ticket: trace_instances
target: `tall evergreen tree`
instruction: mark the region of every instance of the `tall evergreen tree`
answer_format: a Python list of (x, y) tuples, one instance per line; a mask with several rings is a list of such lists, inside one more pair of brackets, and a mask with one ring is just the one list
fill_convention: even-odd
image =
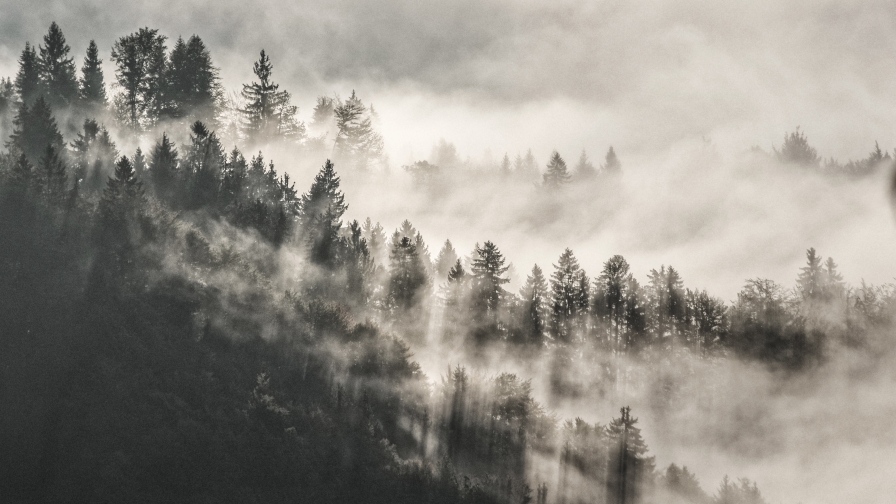
[(190, 122), (198, 120), (207, 125), (215, 125), (218, 106), (223, 97), (223, 92), (220, 85), (219, 70), (213, 65), (209, 51), (198, 36), (192, 35), (186, 43), (180, 36), (172, 49), (165, 75), (164, 103), (166, 116), (176, 119), (185, 119)]
[(606, 429), (609, 442), (609, 447), (607, 469), (607, 504), (636, 504), (644, 501), (646, 487), (652, 477), (654, 469), (654, 458), (646, 455), (648, 450), (647, 446), (640, 433), (640, 429), (635, 426), (638, 419), (631, 416), (629, 407), (622, 407), (620, 417), (613, 419)]
[(610, 347), (616, 354), (625, 352), (626, 340), (625, 327), (625, 317), (627, 294), (627, 288), (632, 277), (629, 264), (621, 255), (615, 255), (604, 263), (602, 272), (598, 279), (598, 287), (603, 304), (601, 308), (605, 308), (612, 333)]
[(20, 106), (19, 111), (14, 121), (15, 128), (10, 140), (10, 144), (26, 155), (31, 163), (36, 165), (41, 157), (45, 153), (47, 146), (51, 146), (57, 154), (63, 152), (63, 140), (51, 111), (43, 96), (37, 98), (32, 107), (24, 103)]
[(381, 157), (383, 150), (383, 141), (381, 136), (374, 131), (371, 118), (367, 108), (353, 90), (350, 97), (335, 108), (334, 113), (338, 130), (334, 146), (335, 153), (359, 169), (368, 169), (370, 165)]
[(585, 313), (581, 310), (584, 304), (583, 300), (587, 300), (589, 291), (583, 291), (582, 277), (586, 277), (571, 249), (566, 248), (560, 257), (551, 278), (551, 334), (558, 343), (572, 343), (576, 335), (576, 330), (581, 318)]
[(29, 106), (42, 94), (41, 71), (36, 49), (26, 41), (25, 48), (18, 59), (19, 67), (15, 80), (15, 87), (22, 101), (25, 105)]
[(415, 243), (409, 237), (405, 236), (399, 238), (397, 242), (393, 247), (390, 256), (389, 304), (396, 316), (406, 312), (421, 303), (425, 294), (425, 288), (429, 281), (423, 264), (418, 253)]
[(58, 25), (52, 21), (47, 34), (43, 38), (44, 44), (39, 47), (38, 63), (40, 70), (42, 85), (49, 105), (53, 108), (61, 108), (70, 106), (76, 103), (78, 98), (78, 82), (76, 76), (74, 59), (68, 56), (70, 49)]
[(547, 282), (540, 267), (536, 264), (533, 268), (532, 273), (528, 275), (525, 283), (520, 292), (520, 296), (522, 300), (520, 327), (521, 328), (523, 343), (539, 347), (543, 344), (544, 337), (550, 318), (549, 295)]
[(96, 43), (92, 39), (88, 46), (82, 69), (82, 74), (79, 91), (81, 101), (86, 110), (91, 113), (95, 114), (102, 110), (106, 105), (107, 101), (104, 78), (102, 67), (102, 61), (99, 57)]
[(157, 197), (171, 204), (177, 191), (176, 182), (179, 177), (178, 151), (165, 133), (152, 149), (148, 166), (149, 172), (149, 180), (153, 190)]
[(436, 258), (434, 267), (436, 276), (440, 279), (444, 279), (448, 273), (448, 272), (454, 265), (458, 259), (457, 253), (450, 241), (451, 240), (446, 240), (439, 252)]
[(157, 29), (141, 28), (136, 32), (118, 39), (113, 46), (111, 58), (116, 65), (116, 81), (121, 90), (115, 101), (115, 106), (122, 121), (135, 132), (141, 131), (144, 127), (154, 125), (160, 117), (164, 105), (162, 93), (165, 85), (164, 79), (167, 62), (165, 36), (159, 35)]
[(583, 149), (575, 169), (575, 176), (580, 179), (584, 180), (593, 178), (597, 174), (597, 170), (588, 158), (585, 150)]
[(196, 121), (191, 128), (191, 146), (185, 157), (181, 173), (185, 180), (186, 200), (182, 203), (189, 209), (195, 209), (210, 206), (217, 202), (221, 179), (223, 174), (225, 154), (220, 142), (215, 133), (208, 130), (202, 122)]
[(549, 190), (556, 190), (568, 184), (571, 178), (567, 170), (566, 164), (557, 151), (554, 151), (550, 161), (547, 166), (547, 171), (543, 175), (543, 186)]
[(290, 104), (291, 97), (288, 92), (279, 90), (279, 84), (274, 83), (271, 79), (273, 66), (267, 54), (262, 50), (258, 61), (254, 63), (253, 71), (258, 81), (243, 85), (242, 96), (245, 102), (245, 108), (241, 109), (244, 118), (243, 125), (244, 132), (249, 141), (258, 142), (280, 138), (302, 140), (305, 135), (305, 125), (296, 119), (297, 108)]
[(303, 238), (308, 247), (309, 260), (314, 264), (326, 266), (335, 266), (335, 248), (338, 232), (342, 225), (341, 218), (348, 207), (344, 201), (344, 196), (339, 188), (340, 180), (336, 173), (332, 162), (328, 159), (315, 177), (311, 187), (307, 193), (302, 194), (299, 213), (299, 228)]
[(471, 264), (472, 284), (472, 295), (471, 300), (474, 317), (478, 322), (497, 322), (498, 312), (507, 293), (502, 286), (510, 281), (504, 276), (510, 267), (505, 265), (505, 258), (496, 245), (490, 241), (486, 241), (481, 248), (477, 246), (475, 250), (475, 257)]
[(63, 203), (66, 193), (66, 185), (67, 177), (65, 164), (57, 152), (52, 145), (47, 145), (44, 154), (40, 160), (36, 174), (36, 180), (39, 191), (45, 201), (51, 205), (59, 204)]
[(605, 157), (605, 160), (601, 167), (601, 173), (612, 177), (617, 176), (621, 173), (621, 164), (612, 146), (611, 145)]

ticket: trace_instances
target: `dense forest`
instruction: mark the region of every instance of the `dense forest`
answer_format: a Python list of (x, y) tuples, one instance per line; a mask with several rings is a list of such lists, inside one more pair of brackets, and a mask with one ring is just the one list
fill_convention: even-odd
[[(319, 502), (672, 503), (759, 504), (768, 502), (754, 481), (738, 474), (703, 486), (683, 462), (658, 466), (638, 417), (674, 417), (686, 407), (709, 417), (730, 395), (726, 362), (755, 365), (785, 384), (825, 373), (839, 351), (861, 356), (860, 369), (872, 369), (892, 355), (896, 286), (846, 285), (835, 261), (810, 247), (792, 288), (763, 278), (749, 279), (732, 303), (686, 285), (677, 268), (664, 264), (639, 281), (623, 255), (608, 257), (599, 272), (586, 273), (568, 247), (548, 268), (533, 264), (518, 292), (508, 290), (510, 261), (488, 236), (466, 254), (447, 240), (427, 243), (413, 224), (349, 220), (340, 175), (390, 178), (376, 111), (355, 94), (318, 98), (308, 125), (273, 77), (274, 65), (263, 49), (252, 67), (254, 78), (237, 93), (226, 94), (208, 48), (198, 36), (170, 41), (156, 29), (142, 28), (115, 41), (106, 67), (91, 41), (79, 72), (61, 28), (53, 22), (39, 45), (24, 44), (17, 74), (0, 82), (0, 130), (7, 141), (0, 157), (0, 278), (0, 495), (4, 502)], [(542, 167), (530, 151), (485, 167), (462, 160), (451, 143), (442, 141), (429, 158), (404, 166), (421, 192), (459, 182), (455, 174), (482, 171), (481, 184), (521, 179), (538, 205), (555, 205), (569, 185), (590, 184), (611, 190), (622, 178), (623, 164), (611, 146), (597, 167), (583, 151), (572, 169), (556, 151)], [(867, 158), (845, 163), (821, 158), (798, 128), (770, 152), (752, 151), (783, 169), (812, 171), (834, 177), (865, 177), (891, 168), (893, 157), (877, 147)], [(321, 167), (313, 180), (294, 180), (258, 150), (284, 144)], [(440, 375), (426, 375), (414, 356), (423, 352), (447, 355)], [(574, 405), (599, 403), (619, 413), (591, 424), (592, 410), (565, 417)]]

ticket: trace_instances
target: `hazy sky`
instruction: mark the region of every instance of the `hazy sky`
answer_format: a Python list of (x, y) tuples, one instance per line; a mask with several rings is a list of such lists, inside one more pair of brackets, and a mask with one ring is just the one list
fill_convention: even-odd
[(842, 158), (863, 156), (877, 139), (886, 150), (895, 147), (896, 94), (890, 85), (896, 77), (895, 3), (888, 1), (791, 1), (719, 2), (671, 1), (615, 2), (475, 0), (431, 2), (382, 0), (281, 2), (185, 1), (113, 2), (107, 0), (29, 2), (0, 0), (0, 71), (10, 76), (25, 40), (37, 43), (52, 19), (58, 21), (80, 61), (88, 40), (95, 37), (106, 59), (113, 40), (142, 26), (156, 27), (171, 38), (199, 34), (207, 43), (231, 90), (251, 78), (251, 65), (261, 47), (267, 49), (275, 65), (275, 76), (292, 95), (306, 118), (317, 94), (347, 94), (355, 87), (364, 100), (380, 106), (389, 151), (396, 161), (425, 156), (433, 142), (443, 136), (457, 144), (461, 152), (476, 157), (486, 148), (514, 152), (531, 147), (545, 159), (552, 148), (575, 153), (584, 147), (599, 153), (611, 144), (628, 157), (661, 152), (679, 140), (707, 136), (726, 148), (741, 149), (757, 143), (767, 149), (799, 124), (823, 154)]

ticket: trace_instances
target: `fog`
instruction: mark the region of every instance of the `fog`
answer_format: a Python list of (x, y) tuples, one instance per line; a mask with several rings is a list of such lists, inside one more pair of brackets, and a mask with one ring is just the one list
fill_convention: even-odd
[[(341, 172), (349, 219), (380, 222), (389, 236), (406, 218), (422, 233), (433, 259), (448, 238), (462, 258), (487, 239), (496, 243), (514, 268), (508, 290), (516, 292), (535, 263), (549, 273), (563, 250), (569, 246), (592, 279), (613, 254), (624, 255), (643, 284), (650, 270), (672, 264), (689, 288), (704, 289), (730, 303), (749, 278), (768, 278), (791, 288), (810, 246), (837, 262), (847, 284), (886, 283), (896, 279), (896, 231), (891, 204), (889, 168), (860, 179), (831, 176), (777, 163), (771, 153), (797, 125), (822, 156), (844, 161), (866, 157), (877, 141), (885, 151), (896, 148), (896, 99), (891, 84), (896, 78), (896, 5), (882, 1), (772, 2), (708, 5), (693, 1), (607, 2), (458, 1), (429, 4), (408, 1), (330, 2), (169, 2), (43, 2), (34, 5), (0, 0), (0, 76), (14, 76), (25, 39), (36, 44), (53, 19), (63, 28), (78, 66), (91, 37), (99, 44), (108, 86), (114, 73), (108, 57), (113, 40), (142, 26), (156, 27), (170, 39), (198, 33), (209, 48), (228, 92), (253, 79), (250, 67), (263, 47), (272, 58), (275, 81), (290, 92), (307, 122), (317, 95), (346, 96), (354, 90), (378, 111), (388, 168), (372, 173)], [(645, 389), (602, 401), (593, 395), (549, 404), (560, 417), (606, 423), (625, 402), (633, 407), (659, 469), (672, 462), (690, 467), (710, 494), (725, 474), (755, 480), (770, 503), (888, 502), (896, 490), (893, 478), (896, 443), (893, 355), (888, 349), (874, 361), (865, 353), (841, 348), (825, 366), (793, 378), (735, 359), (695, 363), (687, 373), (714, 383), (713, 401), (706, 407), (684, 399), (661, 412)], [(596, 166), (612, 144), (621, 159), (621, 180), (576, 181), (561, 194), (544, 194), (535, 178), (499, 178), (500, 158), (533, 152), (541, 170), (556, 149), (572, 170), (583, 148)], [(488, 375), (507, 370), (533, 380), (536, 399), (548, 405), (547, 358), (527, 363), (490, 353), (471, 366)], [(445, 348), (430, 335), (412, 349), (433, 384), (452, 365), (469, 363), (468, 351)], [(455, 145), (462, 161), (429, 182), (417, 181), (401, 167), (428, 158), (440, 139)], [(323, 161), (273, 146), (264, 153), (304, 191)], [(282, 252), (284, 265), (297, 260), (290, 252)]]

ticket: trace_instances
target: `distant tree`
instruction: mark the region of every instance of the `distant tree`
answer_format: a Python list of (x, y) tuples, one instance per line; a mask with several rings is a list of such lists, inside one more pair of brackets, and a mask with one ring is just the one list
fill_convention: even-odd
[(83, 126), (83, 131), (78, 133), (77, 138), (71, 143), (74, 160), (74, 178), (80, 189), (84, 189), (89, 193), (101, 191), (106, 183), (106, 177), (112, 173), (119, 154), (115, 144), (105, 126), (100, 127), (94, 119), (85, 119)]
[(705, 356), (710, 351), (714, 349), (718, 344), (726, 339), (727, 325), (727, 307), (721, 299), (713, 297), (703, 291), (688, 294), (688, 310), (693, 321), (695, 333), (695, 353), (701, 356)]
[(501, 163), (500, 170), (501, 175), (505, 177), (511, 175), (512, 171), (512, 167), (510, 159), (507, 153), (505, 153)]
[(773, 149), (779, 162), (798, 165), (818, 167), (820, 159), (816, 150), (810, 146), (804, 133), (801, 133), (798, 126), (795, 131), (785, 135), (780, 151), (776, 148)]
[(113, 46), (111, 58), (116, 65), (116, 82), (122, 92), (115, 98), (115, 106), (124, 124), (135, 132), (139, 132), (148, 126), (154, 125), (161, 115), (164, 106), (163, 93), (165, 85), (165, 74), (167, 59), (165, 42), (166, 37), (159, 35), (157, 29), (141, 28), (136, 32), (118, 39)]
[(601, 274), (597, 280), (597, 286), (603, 306), (598, 308), (605, 310), (612, 331), (610, 348), (617, 353), (624, 353), (627, 349), (627, 341), (626, 306), (628, 299), (628, 289), (632, 277), (629, 264), (621, 255), (615, 255), (605, 262)]
[(146, 167), (146, 159), (139, 145), (133, 157), (133, 165), (135, 173), (135, 177), (142, 181), (145, 177)]
[(687, 502), (694, 504), (708, 504), (710, 499), (700, 486), (696, 476), (685, 467), (680, 467), (675, 464), (671, 464), (661, 476), (663, 485), (669, 493), (678, 496)]
[(587, 156), (586, 151), (583, 149), (578, 162), (575, 168), (575, 176), (580, 179), (584, 180), (593, 178), (597, 173), (595, 166), (590, 161)]
[(601, 167), (601, 174), (612, 176), (618, 176), (621, 172), (621, 164), (612, 146), (611, 145), (605, 157), (605, 160)]
[(672, 267), (661, 266), (661, 270), (652, 269), (649, 274), (648, 296), (650, 325), (653, 332), (653, 340), (662, 346), (669, 345), (670, 350), (680, 338), (686, 318), (686, 293), (684, 289), (683, 282), (677, 270)]
[(767, 504), (767, 502), (762, 496), (756, 484), (745, 478), (739, 479), (739, 484), (730, 481), (726, 474), (713, 500), (713, 504)]
[(811, 248), (806, 251), (807, 264), (800, 269), (800, 273), (797, 279), (797, 287), (803, 299), (809, 301), (821, 301), (825, 299), (824, 278), (824, 269), (822, 265), (822, 258), (818, 256), (814, 248)]
[(446, 240), (439, 252), (436, 258), (434, 266), (436, 276), (440, 279), (444, 279), (450, 270), (459, 258), (456, 251), (450, 241), (451, 240)]
[(644, 502), (645, 488), (652, 477), (654, 466), (654, 458), (646, 456), (648, 448), (640, 433), (640, 429), (635, 426), (638, 419), (631, 416), (629, 407), (623, 407), (620, 417), (613, 419), (606, 429), (609, 442), (609, 456), (607, 466), (607, 504), (633, 504)]
[(297, 108), (290, 103), (291, 97), (288, 92), (279, 90), (279, 84), (274, 83), (271, 79), (273, 66), (267, 54), (262, 49), (259, 59), (253, 66), (253, 71), (258, 81), (243, 85), (242, 94), (245, 106), (241, 111), (244, 118), (243, 123), (244, 134), (250, 141), (259, 142), (281, 138), (299, 141), (305, 137), (305, 125), (296, 119)]
[(12, 122), (17, 103), (15, 86), (10, 78), (0, 78), (0, 139), (7, 133), (11, 131), (13, 126)]
[(27, 41), (18, 61), (19, 67), (15, 80), (15, 87), (23, 104), (30, 106), (42, 93), (41, 70), (36, 50)]
[(417, 184), (424, 184), (432, 182), (439, 174), (440, 171), (439, 166), (432, 164), (425, 160), (421, 160), (408, 165), (403, 166), (403, 169), (408, 172)]
[(551, 277), (551, 334), (557, 342), (569, 344), (574, 341), (576, 329), (580, 318), (585, 314), (582, 310), (583, 306), (587, 306), (588, 290), (583, 290), (583, 277), (586, 277), (572, 251), (567, 248), (561, 255)]
[(334, 148), (335, 153), (361, 170), (367, 169), (383, 155), (383, 137), (374, 131), (370, 114), (353, 89), (351, 96), (335, 108), (334, 113), (336, 119), (337, 133)]
[(528, 149), (525, 156), (523, 163), (523, 169), (520, 173), (526, 176), (526, 178), (536, 178), (539, 172), (536, 159), (531, 150), (532, 149)]
[(10, 169), (9, 180), (10, 185), (21, 194), (28, 193), (37, 187), (38, 181), (34, 172), (33, 166), (29, 161), (26, 155), (22, 152), (15, 160)]
[(339, 230), (342, 224), (341, 218), (348, 207), (344, 201), (344, 196), (339, 188), (340, 180), (336, 173), (332, 162), (328, 159), (319, 172), (315, 177), (311, 187), (307, 193), (302, 194), (299, 213), (299, 227), (301, 235), (308, 248), (309, 260), (314, 264), (329, 267), (335, 267), (335, 250)]
[(178, 154), (177, 150), (166, 134), (163, 133), (162, 137), (151, 150), (148, 168), (151, 186), (157, 197), (171, 204), (179, 190), (176, 184), (180, 177), (179, 172)]
[(145, 200), (141, 181), (136, 178), (132, 164), (126, 156), (122, 156), (116, 164), (114, 176), (109, 178), (98, 208), (100, 220), (100, 239), (106, 253), (114, 263), (100, 266), (121, 273), (133, 267), (133, 249), (139, 233), (139, 219), (144, 209)]
[(65, 37), (57, 24), (52, 21), (47, 34), (43, 38), (44, 44), (39, 47), (38, 65), (40, 69), (42, 87), (45, 92), (49, 106), (56, 109), (70, 106), (76, 103), (78, 99), (78, 82), (76, 77), (74, 60), (68, 56), (70, 48), (66, 43)]
[(349, 235), (341, 238), (340, 243), (339, 257), (346, 274), (345, 298), (353, 305), (357, 307), (364, 306), (368, 301), (370, 295), (367, 278), (374, 271), (374, 264), (369, 252), (366, 239), (362, 235), (362, 229), (357, 221), (352, 221), (349, 225)]
[(462, 163), (458, 154), (456, 146), (452, 143), (447, 141), (443, 138), (440, 138), (439, 142), (433, 146), (429, 161), (433, 165), (449, 169), (455, 168)]
[(571, 178), (567, 170), (566, 164), (557, 151), (554, 151), (550, 161), (547, 166), (547, 171), (543, 175), (543, 186), (549, 190), (557, 190), (569, 183)]
[(520, 292), (522, 303), (520, 314), (520, 326), (523, 343), (538, 347), (542, 346), (544, 341), (544, 335), (550, 320), (549, 294), (547, 282), (540, 267), (536, 263)]
[(377, 265), (383, 266), (387, 264), (388, 254), (385, 231), (378, 221), (375, 226), (368, 217), (362, 226), (362, 230), (367, 241), (368, 246), (372, 258)]
[(313, 110), (311, 123), (309, 126), (309, 132), (311, 135), (325, 139), (327, 135), (336, 131), (336, 125), (334, 113), (337, 102), (334, 98), (323, 96), (317, 98), (316, 104)]
[(502, 286), (510, 281), (504, 277), (509, 267), (504, 265), (505, 258), (496, 245), (490, 241), (486, 241), (481, 248), (477, 246), (476, 251), (476, 256), (471, 265), (472, 283), (472, 296), (471, 301), (473, 309), (474, 317), (481, 321), (489, 320), (493, 322), (497, 321), (498, 311), (501, 303), (507, 294)]
[(412, 239), (406, 236), (400, 238), (396, 236), (397, 240), (393, 245), (390, 255), (389, 303), (394, 315), (398, 316), (419, 305), (422, 301), (426, 286), (429, 281), (423, 264), (418, 253), (416, 245)]
[(191, 144), (182, 164), (181, 174), (184, 179), (184, 188), (186, 192), (186, 198), (183, 203), (187, 209), (196, 209), (216, 204), (221, 180), (223, 173), (225, 157), (223, 148), (215, 133), (209, 131), (201, 121), (196, 121), (191, 128)]
[(96, 114), (102, 110), (106, 105), (107, 101), (103, 71), (101, 66), (102, 62), (98, 55), (98, 47), (92, 39), (89, 44), (82, 68), (82, 76), (80, 80), (79, 94), (82, 104), (89, 113)]
[(10, 144), (26, 155), (32, 164), (36, 165), (48, 146), (52, 147), (57, 154), (63, 152), (63, 140), (51, 111), (43, 96), (37, 98), (32, 107), (28, 107), (27, 103), (22, 103), (14, 120), (15, 129), (10, 137)]
[(66, 184), (67, 178), (66, 165), (52, 145), (47, 145), (44, 153), (39, 162), (35, 178), (39, 192), (45, 201), (51, 205), (56, 204), (60, 204), (64, 201), (66, 193)]
[(218, 69), (213, 65), (209, 51), (198, 36), (192, 35), (186, 43), (180, 36), (171, 51), (170, 60), (165, 72), (164, 102), (165, 114), (173, 119), (185, 119), (190, 122), (198, 120), (209, 126), (215, 126), (219, 103), (223, 98)]

